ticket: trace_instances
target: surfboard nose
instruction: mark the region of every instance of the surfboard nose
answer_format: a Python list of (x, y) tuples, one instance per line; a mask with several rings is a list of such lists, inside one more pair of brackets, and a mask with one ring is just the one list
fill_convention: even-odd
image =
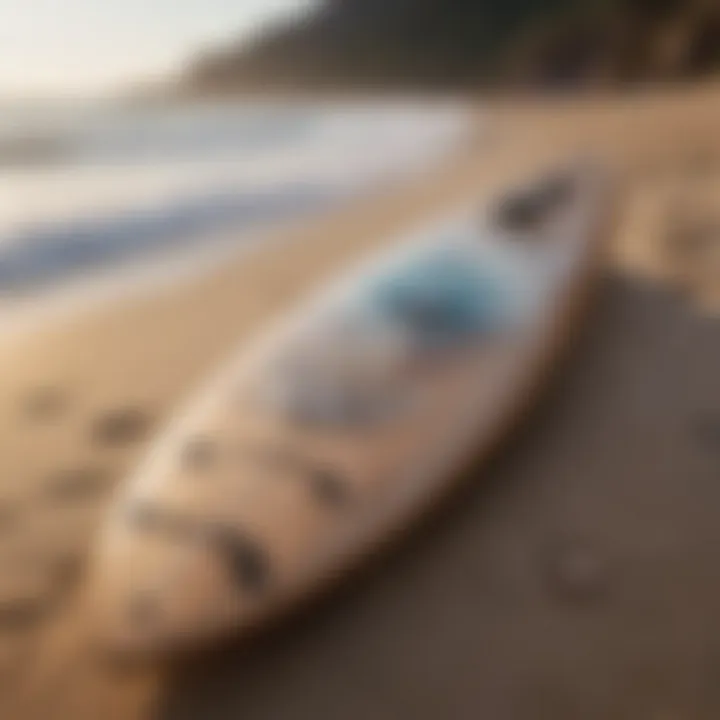
[(163, 654), (189, 646), (199, 639), (215, 636), (227, 629), (241, 611), (238, 595), (234, 593), (226, 562), (204, 543), (172, 542), (163, 537), (144, 536), (125, 531), (114, 534), (98, 551), (90, 581), (93, 634), (97, 645), (111, 653), (139, 657)]

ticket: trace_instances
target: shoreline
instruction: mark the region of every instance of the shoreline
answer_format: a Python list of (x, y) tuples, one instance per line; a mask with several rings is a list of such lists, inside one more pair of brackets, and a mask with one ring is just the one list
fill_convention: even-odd
[[(213, 156), (197, 168), (170, 155), (158, 168), (149, 167), (146, 160), (128, 158), (129, 165), (115, 170), (99, 166), (88, 173), (81, 156), (77, 174), (61, 182), (62, 175), (54, 166), (17, 178), (22, 181), (13, 199), (17, 208), (7, 213), (5, 237), (0, 235), (0, 321), (11, 322), (14, 314), (42, 315), (42, 305), (60, 304), (80, 309), (84, 297), (89, 305), (97, 299), (131, 300), (137, 289), (145, 292), (154, 282), (165, 287), (169, 278), (211, 272), (215, 266), (233, 262), (251, 247), (348, 206), (388, 192), (433, 171), (466, 144), (479, 122), (476, 112), (466, 104), (455, 104), (439, 115), (435, 107), (428, 108), (429, 116), (404, 103), (380, 103), (357, 118), (343, 115), (351, 107), (333, 103), (311, 112), (313, 130), (309, 138), (298, 140), (295, 114), (277, 119), (287, 130), (278, 145), (256, 147), (257, 153), (230, 157), (230, 165)], [(377, 135), (388, 148), (376, 158), (359, 151)], [(186, 134), (180, 138), (193, 153), (192, 139), (202, 147), (204, 132), (202, 124), (192, 137)], [(391, 143), (405, 114), (412, 121), (401, 142)], [(253, 105), (239, 116), (252, 126), (263, 109)], [(113, 186), (128, 185), (117, 198), (111, 199)], [(40, 198), (25, 199), (35, 182)], [(247, 128), (243, 143), (252, 142), (251, 127)], [(13, 190), (12, 173), (2, 179)], [(214, 112), (226, 125), (230, 118)], [(105, 144), (113, 145), (112, 128)], [(91, 197), (82, 202), (83, 188)], [(53, 212), (68, 216), (54, 219)], [(64, 195), (68, 179), (71, 189)]]
[[(557, 108), (551, 104), (481, 106), (484, 129), (473, 143), (425, 176), (412, 177), (401, 186), (360, 199), (284, 232), (241, 258), (234, 259), (201, 276), (182, 278), (135, 299), (119, 298), (78, 317), (69, 316), (0, 346), (0, 500), (17, 513), (13, 540), (35, 559), (23, 568), (43, 573), (70, 558), (76, 565), (76, 579), (60, 587), (33, 586), (24, 574), (2, 591), (37, 610), (22, 628), (0, 632), (0, 648), (8, 648), (8, 662), (0, 665), (5, 694), (0, 696), (0, 714), (23, 718), (15, 707), (31, 707), (36, 714), (87, 720), (108, 714), (126, 718), (143, 717), (169, 681), (161, 668), (140, 675), (137, 687), (108, 674), (85, 656), (86, 629), (82, 609), (82, 570), (94, 533), (115, 488), (128, 474), (175, 410), (209, 372), (263, 327), (340, 271), (386, 245), (387, 240), (472, 199), (486, 197), (552, 163), (593, 147), (614, 172), (618, 188), (620, 225), (608, 265), (625, 277), (653, 278), (643, 261), (629, 261), (646, 252), (661, 262), (665, 196), (657, 192), (658, 164), (681, 185), (708, 180), (688, 179), (678, 160), (698, 146), (717, 146), (716, 131), (720, 117), (720, 92), (708, 90), (706, 95), (657, 98), (650, 106), (620, 101)], [(130, 413), (144, 420), (144, 429), (131, 441), (114, 445), (98, 441), (97, 429), (109, 418)], [(96, 480), (87, 493), (68, 498), (47, 493), (71, 472)], [(643, 327), (656, 328), (663, 318), (654, 307), (640, 307), (627, 331), (637, 338)], [(632, 341), (620, 333), (606, 340), (619, 343), (603, 352), (612, 359)], [(553, 476), (552, 463), (529, 463), (533, 474)], [(12, 580), (19, 571), (7, 557), (0, 572)], [(638, 197), (651, 194), (651, 207), (638, 211)], [(663, 385), (665, 368), (657, 366), (656, 386)], [(638, 468), (637, 478), (651, 477), (652, 468)], [(228, 692), (233, 679), (231, 667), (222, 685)], [(306, 667), (322, 667), (321, 651)], [(598, 404), (606, 394), (605, 385), (591, 399)], [(675, 411), (660, 402), (657, 416)], [(715, 172), (720, 180), (720, 151)], [(48, 415), (37, 414), (38, 404)]]

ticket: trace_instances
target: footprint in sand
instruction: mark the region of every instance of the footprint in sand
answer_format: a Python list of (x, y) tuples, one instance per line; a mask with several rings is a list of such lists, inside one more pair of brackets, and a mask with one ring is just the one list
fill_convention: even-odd
[(10, 502), (0, 502), (0, 539), (17, 528), (19, 521), (21, 512), (20, 507)]
[(68, 397), (60, 388), (52, 386), (47, 386), (32, 390), (24, 398), (21, 403), (23, 414), (29, 419), (36, 421), (49, 421), (54, 420), (61, 416), (66, 409), (68, 404)]
[(670, 205), (664, 234), (661, 240), (661, 250), (672, 273), (675, 283), (693, 298), (697, 306), (703, 307), (712, 312), (720, 311), (720, 218), (712, 208), (680, 198)]
[(707, 412), (697, 417), (692, 425), (693, 432), (695, 436), (702, 445), (702, 446), (712, 450), (720, 450), (720, 412)]
[[(50, 614), (58, 601), (76, 584), (84, 569), (90, 524), (77, 522), (76, 512), (94, 515), (97, 503), (103, 499), (113, 487), (117, 475), (109, 468), (89, 463), (57, 469), (44, 478), (30, 507), (0, 499), (0, 678), (2, 674), (2, 640), (34, 627)], [(143, 410), (133, 407), (112, 408), (94, 418), (90, 427), (90, 438), (93, 446), (106, 448), (128, 445), (146, 438), (152, 420)], [(58, 423), (67, 411), (70, 399), (64, 388), (49, 384), (31, 389), (20, 400), (20, 410), (24, 420), (39, 424)], [(30, 511), (28, 527), (20, 513)]]
[(21, 544), (11, 552), (4, 552), (0, 562), (0, 636), (32, 628), (49, 615), (65, 595), (66, 591), (72, 588), (81, 574), (84, 565), (82, 553), (65, 554), (56, 558), (54, 548), (25, 547)]
[(46, 572), (44, 567), (32, 557), (28, 557), (18, 548), (11, 551), (5, 552), (0, 560), (0, 631), (21, 630), (33, 625), (44, 615), (50, 603), (55, 579)]
[(34, 507), (28, 507), (19, 532), (11, 532), (0, 541), (0, 632), (7, 628), (30, 626), (47, 614), (62, 597), (75, 586), (84, 569), (90, 539), (97, 520), (97, 493), (107, 486), (99, 481), (110, 476), (103, 473), (95, 478), (90, 472), (75, 472), (61, 474), (55, 484), (43, 489)]
[(110, 488), (114, 479), (113, 474), (103, 468), (88, 466), (79, 467), (60, 471), (50, 477), (45, 485), (43, 493), (46, 499), (55, 503), (72, 503), (85, 500), (93, 500), (105, 494)]
[(97, 445), (109, 447), (128, 445), (145, 439), (152, 425), (152, 420), (149, 414), (140, 408), (132, 407), (121, 407), (112, 409), (102, 414), (93, 420), (90, 429), (90, 434), (92, 442)]
[(544, 551), (545, 555), (543, 562), (546, 582), (549, 591), (557, 601), (577, 606), (600, 602), (605, 596), (610, 586), (609, 569), (606, 560), (596, 547), (580, 539), (568, 539), (551, 543)]

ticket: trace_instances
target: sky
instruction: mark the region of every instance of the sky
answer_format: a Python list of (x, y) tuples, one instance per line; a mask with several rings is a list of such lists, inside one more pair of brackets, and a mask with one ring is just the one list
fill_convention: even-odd
[(136, 81), (152, 80), (177, 70), (197, 51), (223, 43), (236, 37), (247, 37), (272, 20), (300, 13), (312, 4), (312, 0), (0, 0), (0, 98), (84, 95), (109, 92)]

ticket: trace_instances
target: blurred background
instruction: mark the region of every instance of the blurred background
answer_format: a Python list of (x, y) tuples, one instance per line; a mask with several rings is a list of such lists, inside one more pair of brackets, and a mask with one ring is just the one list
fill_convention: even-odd
[[(0, 0), (0, 716), (11, 718), (288, 718), (691, 719), (720, 715), (720, 549), (720, 326), (720, 83), (720, 4), (705, 0)], [(616, 200), (603, 287), (575, 350), (535, 413), (493, 463), (472, 474), (464, 495), (383, 562), (319, 608), (248, 648), (229, 648), (184, 667), (110, 670), (89, 653), (81, 600), (86, 559), (111, 496), (182, 401), (233, 349), (349, 265), (411, 229), (423, 228), (464, 202), (489, 198), (547, 166), (579, 156), (597, 158), (610, 171)]]

